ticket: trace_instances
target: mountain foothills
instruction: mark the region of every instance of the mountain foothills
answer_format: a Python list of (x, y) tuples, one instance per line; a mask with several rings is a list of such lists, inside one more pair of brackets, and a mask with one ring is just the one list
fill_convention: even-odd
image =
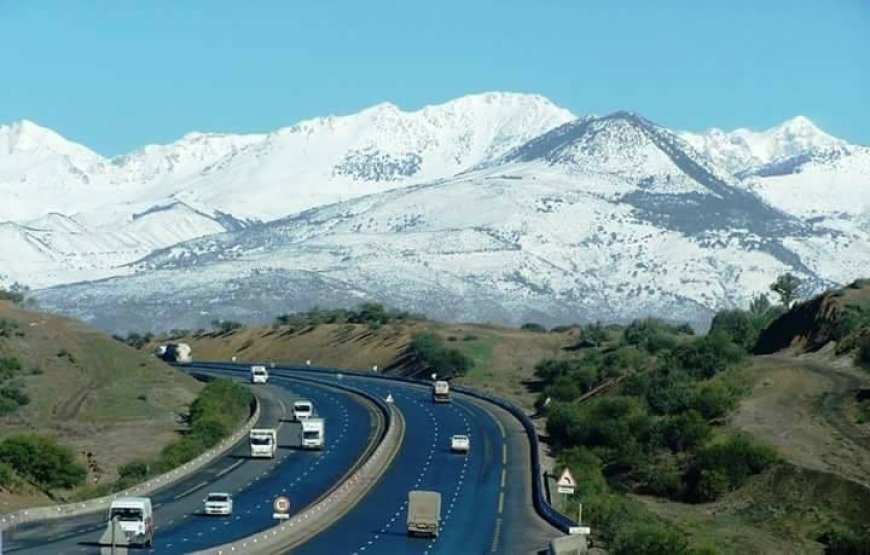
[(200, 327), (218, 316), (251, 322), (314, 306), (350, 306), (369, 299), (448, 320), (560, 323), (595, 320), (622, 321), (653, 314), (703, 325), (717, 309), (744, 305), (781, 273), (794, 272), (813, 289), (851, 281), (870, 265), (870, 149), (830, 137), (801, 116), (765, 132), (712, 130), (699, 134), (670, 130), (629, 112), (579, 118), (539, 96), (489, 92), (408, 113), (386, 103), (349, 116), (319, 118), (263, 135), (190, 134), (170, 145), (152, 146), (109, 160), (27, 121), (0, 128), (0, 192), (6, 200), (0, 210), (0, 280), (33, 286), (42, 304), (114, 330)]

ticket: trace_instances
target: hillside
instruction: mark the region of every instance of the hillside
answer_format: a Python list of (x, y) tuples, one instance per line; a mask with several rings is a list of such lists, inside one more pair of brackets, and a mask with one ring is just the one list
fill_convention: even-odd
[[(544, 333), (477, 324), (445, 324), (436, 322), (409, 320), (386, 324), (374, 330), (368, 324), (321, 324), (298, 327), (288, 325), (239, 329), (228, 333), (206, 332), (173, 338), (189, 343), (198, 360), (230, 360), (234, 355), (239, 362), (252, 361), (273, 361), (285, 363), (304, 364), (309, 359), (314, 366), (348, 369), (368, 369), (378, 365), (379, 371), (395, 375), (429, 375), (407, 355), (414, 334), (433, 333), (441, 338), (445, 347), (459, 350), (472, 360), (473, 365), (458, 382), (509, 398), (531, 410), (535, 397), (525, 384), (534, 378), (534, 365), (544, 358), (570, 356), (566, 349), (578, 341), (579, 333), (576, 328), (555, 333)], [(156, 346), (156, 341), (145, 348)]]
[[(529, 324), (520, 330), (487, 325), (437, 323), (402, 316), (364, 323), (326, 323), (344, 318), (357, 319), (362, 312), (328, 310), (283, 317), (271, 327), (229, 329), (185, 335), (200, 359), (286, 362), (363, 370), (378, 365), (378, 371), (401, 375), (429, 376), (412, 351), (415, 336), (434, 334), (445, 348), (459, 350), (473, 361), (470, 367), (456, 382), (495, 393), (519, 404), (534, 417), (547, 444), (542, 453), (545, 467), (555, 470), (569, 464), (583, 479), (584, 515), (601, 541), (635, 542), (644, 529), (657, 540), (686, 546), (668, 553), (746, 553), (833, 553), (834, 546), (857, 541), (870, 532), (861, 516), (870, 508), (870, 395), (870, 374), (852, 367), (852, 357), (831, 348), (805, 354), (791, 347), (771, 355), (749, 356), (727, 334), (740, 329), (720, 322), (721, 330), (702, 337), (656, 320), (638, 321), (627, 327), (576, 326), (550, 331)], [(820, 297), (850, 307), (863, 298), (864, 282)], [(800, 337), (821, 337), (821, 328), (801, 319), (806, 328), (794, 327)], [(775, 320), (762, 336), (794, 319), (803, 304)], [(768, 323), (781, 309), (770, 306), (758, 321)]]
[[(21, 367), (6, 376), (4, 388), (15, 383), (29, 398), (29, 402), (0, 417), (0, 434), (4, 437), (17, 432), (32, 432), (56, 437), (60, 443), (71, 447), (88, 469), (88, 483), (101, 484), (115, 480), (119, 466), (136, 459), (152, 457), (171, 441), (178, 439), (179, 419), (202, 386), (199, 382), (81, 323), (57, 316), (25, 310), (8, 302), (0, 301), (0, 358), (6, 361), (15, 359), (19, 364), (6, 364), (7, 368)], [(12, 491), (0, 490), (0, 510), (47, 502), (43, 494), (27, 488)]]
[(833, 342), (837, 343), (836, 350), (839, 353), (850, 351), (863, 344), (870, 342), (870, 280), (865, 279), (856, 281), (845, 287), (826, 292), (798, 305), (775, 321), (761, 334), (755, 351), (760, 354), (768, 354), (792, 348), (799, 352), (814, 352)]

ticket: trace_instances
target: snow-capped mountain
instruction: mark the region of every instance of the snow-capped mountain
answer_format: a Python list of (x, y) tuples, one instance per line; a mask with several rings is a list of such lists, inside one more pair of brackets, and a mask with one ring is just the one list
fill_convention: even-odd
[(201, 325), (218, 316), (262, 322), (278, 312), (313, 306), (345, 305), (371, 299), (449, 319), (555, 323), (589, 320), (621, 320), (652, 313), (702, 324), (716, 308), (744, 304), (783, 271), (794, 271), (818, 286), (849, 281), (870, 268), (870, 148), (846, 144), (799, 116), (767, 131), (674, 132), (629, 112), (577, 118), (541, 96), (488, 92), (409, 112), (384, 103), (352, 115), (315, 118), (271, 133), (242, 135), (191, 133), (168, 145), (152, 145), (110, 160), (27, 121), (0, 128), (0, 285), (18, 281), (43, 289), (38, 295), (46, 307), (69, 312), (118, 331)]
[(798, 116), (770, 129), (758, 132), (743, 128), (728, 132), (713, 128), (701, 133), (681, 132), (680, 136), (713, 163), (732, 173), (736, 174), (783, 159), (818, 151), (828, 150), (843, 146), (845, 142), (826, 133), (804, 116)]
[(652, 314), (703, 324), (715, 308), (747, 304), (750, 295), (764, 291), (777, 274), (792, 270), (818, 286), (849, 281), (870, 264), (870, 233), (857, 227), (834, 227), (774, 207), (690, 145), (685, 138), (633, 114), (621, 112), (609, 116), (583, 118), (560, 125), (496, 156), (481, 156), (482, 161), (455, 176), (407, 186), (309, 210), (268, 223), (188, 241), (152, 254), (129, 268), (132, 275), (45, 290), (39, 297), (44, 306), (67, 311), (111, 329), (153, 329), (162, 325), (197, 327), (216, 317), (268, 322), (276, 313), (318, 306), (347, 305), (369, 299), (451, 320), (557, 323), (596, 320), (623, 320)]
[[(18, 280), (37, 286), (96, 278), (125, 272), (119, 268), (155, 250), (181, 241), (262, 221), (267, 221), (312, 207), (417, 182), (448, 177), (487, 162), (539, 134), (574, 117), (541, 96), (489, 92), (406, 113), (391, 104), (382, 104), (350, 116), (316, 118), (269, 134), (233, 135), (190, 133), (173, 144), (149, 146), (109, 160), (28, 121), (0, 128), (0, 196), (8, 202), (0, 203), (0, 220), (16, 238), (0, 244), (0, 260), (19, 261), (0, 274), (0, 283)], [(76, 221), (81, 228), (61, 239), (62, 232), (52, 231), (53, 240), (43, 240), (40, 219), (52, 214), (60, 214)], [(166, 207), (184, 207), (166, 212)]]

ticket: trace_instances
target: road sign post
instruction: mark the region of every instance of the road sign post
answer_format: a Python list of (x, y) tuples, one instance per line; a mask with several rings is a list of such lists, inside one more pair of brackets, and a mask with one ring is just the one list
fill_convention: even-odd
[(274, 500), (273, 505), (273, 518), (275, 519), (284, 520), (289, 518), (290, 503), (288, 498), (284, 496), (279, 496)]
[(568, 495), (575, 493), (576, 483), (569, 469), (566, 466), (563, 470), (557, 483), (557, 492)]

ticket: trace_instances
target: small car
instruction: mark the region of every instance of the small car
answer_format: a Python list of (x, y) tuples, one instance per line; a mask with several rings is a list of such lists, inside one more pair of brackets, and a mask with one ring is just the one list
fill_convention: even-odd
[(215, 515), (228, 516), (232, 515), (233, 507), (233, 500), (231, 495), (227, 493), (209, 493), (207, 497), (203, 500), (204, 506), (204, 514), (209, 515)]
[(470, 448), (470, 438), (466, 435), (453, 435), (451, 438), (451, 451), (456, 452), (467, 453)]

